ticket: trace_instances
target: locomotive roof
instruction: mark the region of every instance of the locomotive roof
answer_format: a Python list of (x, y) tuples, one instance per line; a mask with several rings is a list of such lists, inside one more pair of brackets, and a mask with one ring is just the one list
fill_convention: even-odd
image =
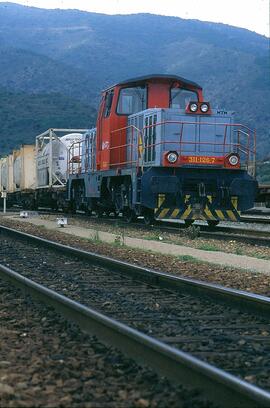
[(165, 79), (173, 81), (179, 81), (183, 83), (185, 85), (190, 85), (200, 89), (202, 89), (202, 87), (196, 83), (179, 76), (175, 75), (163, 74), (151, 74), (153, 75), (149, 75), (137, 77), (125, 80), (107, 88), (106, 90), (113, 88), (114, 86), (130, 84), (145, 82), (148, 80), (155, 79)]

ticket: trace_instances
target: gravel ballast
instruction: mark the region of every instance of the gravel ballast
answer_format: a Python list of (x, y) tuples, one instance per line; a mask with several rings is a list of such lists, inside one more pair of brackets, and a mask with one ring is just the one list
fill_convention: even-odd
[(270, 277), (266, 275), (237, 269), (209, 264), (193, 260), (187, 257), (179, 258), (173, 256), (153, 253), (146, 251), (138, 250), (119, 245), (112, 245), (92, 240), (87, 240), (69, 236), (58, 232), (48, 230), (42, 227), (38, 227), (28, 223), (21, 223), (20, 221), (12, 220), (1, 217), (1, 224), (9, 227), (65, 244), (112, 257), (172, 274), (178, 276), (185, 276), (223, 285), (224, 286), (235, 288), (269, 296), (270, 292)]
[(89, 408), (124, 407), (145, 408), (149, 407), (208, 408), (213, 406), (210, 402), (204, 401), (196, 390), (191, 391), (171, 385), (167, 380), (159, 377), (151, 370), (139, 367), (131, 360), (126, 358), (119, 352), (102, 344), (95, 338), (82, 333), (75, 325), (71, 325), (55, 314), (54, 310), (32, 300), (4, 282), (0, 281), (1, 352), (0, 357), (0, 407), (80, 407)]

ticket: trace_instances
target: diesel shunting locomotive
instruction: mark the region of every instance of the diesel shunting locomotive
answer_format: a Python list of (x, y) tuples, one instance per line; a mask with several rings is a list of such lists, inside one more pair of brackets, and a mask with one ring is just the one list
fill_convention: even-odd
[[(240, 212), (253, 206), (257, 188), (255, 177), (255, 132), (243, 125), (234, 122), (233, 112), (213, 108), (204, 98), (201, 86), (182, 77), (171, 75), (150, 75), (121, 82), (103, 91), (95, 129), (86, 130), (74, 130), (76, 138), (64, 148), (56, 130), (52, 129), (37, 137), (36, 149), (36, 187), (30, 192), (32, 205), (38, 205), (46, 196), (46, 202), (53, 202), (55, 207), (78, 209), (100, 214), (111, 213), (123, 213), (128, 222), (142, 215), (147, 223), (156, 219), (180, 219), (189, 224), (197, 219), (205, 220), (211, 225), (215, 225), (221, 220), (239, 221)], [(46, 134), (48, 146), (41, 154), (43, 142)], [(57, 176), (56, 169), (61, 167), (61, 171)], [(67, 173), (63, 169), (63, 164), (67, 165)], [(41, 186), (41, 177), (44, 182)]]
[(154, 219), (183, 219), (187, 224), (196, 219), (205, 220), (213, 226), (221, 220), (239, 220), (240, 212), (253, 206), (257, 183), (254, 177), (255, 165), (255, 132), (240, 124), (235, 124), (232, 112), (212, 108), (209, 103), (204, 101), (202, 89), (198, 84), (177, 76), (163, 75), (152, 75), (128, 80), (107, 89), (103, 92), (97, 121), (97, 127), (88, 131), (81, 142), (72, 147), (81, 153), (77, 159), (69, 159), (68, 200), (74, 204), (76, 208), (82, 208), (102, 213), (112, 211), (124, 213), (128, 221), (140, 215), (148, 222)]

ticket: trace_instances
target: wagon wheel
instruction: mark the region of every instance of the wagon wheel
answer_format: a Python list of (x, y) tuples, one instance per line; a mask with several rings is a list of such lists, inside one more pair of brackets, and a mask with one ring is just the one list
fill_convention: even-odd
[(102, 218), (104, 214), (104, 210), (101, 208), (97, 208), (96, 210), (95, 208), (96, 217), (98, 218)]
[(136, 214), (135, 214), (134, 210), (128, 209), (123, 212), (123, 216), (126, 223), (130, 223), (134, 222), (137, 218)]
[(191, 219), (187, 219), (183, 221), (185, 221), (185, 226), (187, 227), (191, 226), (194, 222), (196, 220)]
[(219, 224), (219, 220), (208, 220), (207, 222), (209, 227), (214, 227), (218, 225)]

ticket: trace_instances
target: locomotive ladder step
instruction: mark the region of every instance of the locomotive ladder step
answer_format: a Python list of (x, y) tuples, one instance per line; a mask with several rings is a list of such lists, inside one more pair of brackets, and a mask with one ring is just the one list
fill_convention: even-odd
[(141, 200), (141, 177), (138, 177), (137, 180), (137, 200), (136, 204), (140, 204)]

